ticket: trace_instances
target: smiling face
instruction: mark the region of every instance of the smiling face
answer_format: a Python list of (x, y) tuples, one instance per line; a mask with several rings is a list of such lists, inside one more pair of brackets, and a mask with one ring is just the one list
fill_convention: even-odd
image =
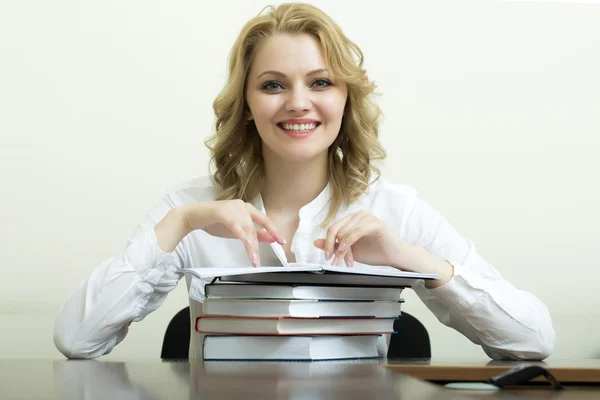
[(246, 99), (249, 110), (249, 117), (253, 119), (263, 143), (263, 157), (277, 158), (281, 161), (304, 162), (320, 158), (326, 159), (328, 149), (339, 133), (348, 92), (344, 84), (334, 82), (327, 71), (320, 44), (315, 38), (306, 34), (290, 35), (278, 34), (264, 40), (257, 49), (246, 83)]

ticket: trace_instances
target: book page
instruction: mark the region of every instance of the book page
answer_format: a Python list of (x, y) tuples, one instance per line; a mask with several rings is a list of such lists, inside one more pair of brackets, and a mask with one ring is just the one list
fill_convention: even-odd
[(180, 271), (182, 273), (189, 273), (201, 279), (209, 279), (224, 276), (284, 272), (304, 272), (321, 273), (328, 272), (333, 273), (382, 276), (421, 279), (439, 279), (439, 274), (428, 274), (402, 271), (392, 267), (378, 266), (372, 266), (336, 267), (328, 265), (324, 265), (307, 263), (291, 263), (284, 267), (280, 266), (244, 267), (204, 268), (185, 268)]
[(439, 275), (432, 273), (422, 273), (403, 271), (396, 268), (385, 266), (361, 266), (357, 265), (354, 267), (347, 267), (323, 266), (323, 269), (328, 272), (353, 274), (385, 276), (421, 279), (439, 279)]
[(306, 272), (323, 271), (323, 267), (316, 264), (309, 264), (293, 265), (291, 263), (289, 267), (276, 266), (248, 267), (236, 267), (214, 268), (184, 268), (179, 271), (182, 273), (188, 273), (202, 279), (224, 276), (247, 274), (269, 273), (280, 272), (300, 272), (298, 271)]

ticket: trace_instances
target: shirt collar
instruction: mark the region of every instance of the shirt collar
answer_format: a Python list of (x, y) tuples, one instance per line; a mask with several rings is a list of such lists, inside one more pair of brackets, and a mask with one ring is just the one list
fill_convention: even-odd
[[(331, 184), (328, 182), (324, 189), (320, 192), (318, 196), (309, 203), (302, 207), (299, 211), (299, 216), (301, 221), (306, 220), (312, 220), (323, 211), (325, 207), (329, 204), (331, 195)], [(263, 202), (262, 197), (259, 193), (251, 202), (254, 206), (264, 214), (266, 213)]]

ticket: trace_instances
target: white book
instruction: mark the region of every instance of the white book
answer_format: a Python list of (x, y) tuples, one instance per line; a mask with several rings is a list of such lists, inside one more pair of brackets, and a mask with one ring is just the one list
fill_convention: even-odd
[(335, 335), (354, 334), (388, 334), (393, 332), (393, 324), (396, 318), (306, 318), (284, 317), (250, 317), (219, 315), (201, 315), (196, 318), (195, 327), (196, 332), (207, 334), (246, 335), (326, 335), (331, 334)]
[(273, 300), (249, 299), (207, 298), (202, 302), (203, 314), (209, 314), (236, 316), (277, 317), (301, 317), (308, 318), (331, 317), (382, 317), (395, 318), (401, 314), (401, 301), (347, 301), (325, 300)]
[(401, 301), (402, 288), (345, 287), (287, 284), (289, 285), (280, 285), (272, 284), (268, 285), (241, 283), (219, 283), (205, 285), (205, 293), (208, 298), (243, 298), (250, 299), (254, 298), (265, 299), (310, 299), (357, 300)]
[(204, 337), (203, 354), (203, 360), (266, 360), (301, 361), (370, 358), (379, 357), (377, 350), (377, 335), (321, 336), (249, 336), (207, 335)]
[(391, 267), (372, 266), (338, 267), (327, 265), (299, 263), (292, 263), (285, 267), (278, 266), (266, 267), (237, 267), (215, 268), (184, 268), (179, 271), (203, 279), (218, 278), (222, 281), (239, 282), (272, 283), (289, 283), (327, 285), (370, 286), (377, 286), (403, 288), (412, 286), (417, 280), (428, 279), (439, 279), (439, 274), (427, 274), (404, 271)]

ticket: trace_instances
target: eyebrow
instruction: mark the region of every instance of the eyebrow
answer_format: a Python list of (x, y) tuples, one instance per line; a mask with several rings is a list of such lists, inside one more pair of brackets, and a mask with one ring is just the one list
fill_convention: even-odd
[[(279, 76), (284, 78), (287, 76), (285, 74), (279, 71), (272, 70), (268, 70), (261, 73), (256, 79), (258, 79), (262, 76), (266, 74), (270, 74)], [(310, 71), (305, 75), (308, 76), (314, 75), (320, 73), (327, 72), (329, 71), (325, 68), (321, 68)]]

